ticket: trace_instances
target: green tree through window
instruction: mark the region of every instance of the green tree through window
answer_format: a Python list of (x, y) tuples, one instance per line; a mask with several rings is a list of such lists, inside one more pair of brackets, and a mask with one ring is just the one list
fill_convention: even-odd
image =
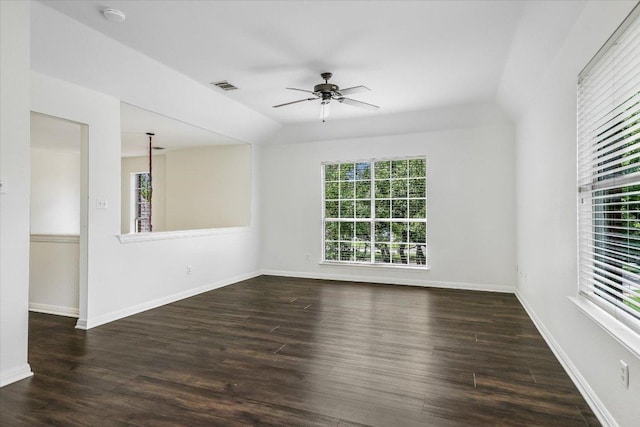
[(323, 189), (324, 261), (336, 262), (426, 266), (427, 228), (427, 204), (426, 159), (422, 157), (398, 159), (386, 159), (355, 162), (324, 163), (323, 168)]

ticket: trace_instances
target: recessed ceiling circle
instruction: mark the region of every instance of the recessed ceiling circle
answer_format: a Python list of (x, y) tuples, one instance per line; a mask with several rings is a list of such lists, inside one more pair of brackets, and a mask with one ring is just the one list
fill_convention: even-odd
[(122, 23), (124, 22), (126, 17), (125, 15), (122, 11), (115, 9), (111, 8), (107, 8), (102, 11), (102, 13), (105, 19), (112, 22), (118, 23)]

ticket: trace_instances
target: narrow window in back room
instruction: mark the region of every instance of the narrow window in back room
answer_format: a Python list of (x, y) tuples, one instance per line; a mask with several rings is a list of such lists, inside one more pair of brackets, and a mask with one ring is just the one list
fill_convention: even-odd
[(132, 214), (134, 225), (133, 229), (136, 233), (151, 232), (150, 203), (151, 199), (150, 186), (150, 180), (149, 173), (143, 172), (145, 173), (137, 173), (133, 174), (133, 191), (131, 192), (134, 196), (134, 202), (132, 205), (133, 209)]

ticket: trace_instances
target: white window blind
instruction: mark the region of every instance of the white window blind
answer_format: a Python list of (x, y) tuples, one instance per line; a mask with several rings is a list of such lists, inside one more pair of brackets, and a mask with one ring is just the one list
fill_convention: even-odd
[(578, 170), (579, 204), (579, 284), (581, 293), (600, 305), (626, 324), (640, 331), (640, 23), (637, 7), (580, 75), (578, 86)]
[(427, 267), (426, 239), (427, 235), (426, 220), (427, 202), (426, 193), (426, 158), (387, 159), (323, 164), (323, 260), (329, 262), (372, 264), (410, 265), (418, 267)]

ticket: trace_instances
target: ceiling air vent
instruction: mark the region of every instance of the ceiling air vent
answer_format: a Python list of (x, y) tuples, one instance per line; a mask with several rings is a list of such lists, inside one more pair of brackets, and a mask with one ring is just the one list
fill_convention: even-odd
[(220, 81), (216, 82), (211, 82), (210, 84), (217, 87), (218, 88), (225, 91), (237, 90), (238, 88), (232, 84), (225, 80)]

